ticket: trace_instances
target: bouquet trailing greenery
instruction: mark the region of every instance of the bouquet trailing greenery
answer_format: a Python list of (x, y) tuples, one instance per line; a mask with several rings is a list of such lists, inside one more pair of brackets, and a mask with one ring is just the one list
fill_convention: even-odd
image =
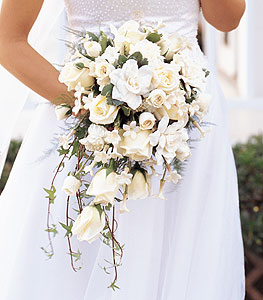
[[(63, 189), (67, 195), (66, 223), (60, 223), (66, 231), (72, 266), (75, 271), (74, 260), (79, 260), (81, 253), (72, 251), (70, 241), (72, 235), (76, 235), (79, 240), (91, 242), (101, 237), (102, 241), (112, 249), (113, 261), (109, 266), (115, 270), (115, 275), (110, 287), (117, 288), (117, 268), (121, 263), (123, 252), (123, 246), (116, 238), (116, 207), (120, 213), (130, 212), (126, 201), (146, 198), (151, 194), (150, 185), (151, 177), (157, 173), (156, 168), (161, 166), (160, 187), (157, 197), (164, 199), (163, 190), (166, 181), (171, 181), (176, 185), (181, 178), (180, 166), (191, 154), (189, 137), (188, 133), (189, 129), (195, 127), (204, 135), (200, 125), (208, 111), (211, 97), (205, 93), (206, 79), (209, 73), (201, 64), (193, 60), (191, 56), (193, 45), (187, 38), (176, 33), (170, 34), (161, 34), (158, 30), (165, 25), (159, 22), (156, 26), (142, 25), (130, 19), (118, 29), (110, 25), (111, 32), (114, 37), (108, 36), (102, 31), (98, 34), (67, 29), (77, 36), (75, 43), (68, 43), (72, 50), (70, 60), (66, 62), (58, 79), (68, 86), (69, 91), (73, 90), (76, 99), (73, 107), (65, 104), (56, 107), (55, 111), (59, 120), (78, 116), (68, 135), (59, 136), (60, 146), (59, 153), (62, 157), (49, 189), (45, 189), (49, 201), (48, 205), (47, 228), (50, 244), (50, 250), (43, 249), (51, 258), (54, 252), (50, 233), (57, 234), (56, 224), (50, 224), (51, 207), (56, 197), (55, 179), (67, 161), (76, 156), (77, 160), (75, 169), (71, 171), (65, 179)], [(75, 221), (69, 216), (72, 196), (76, 199), (78, 216)], [(108, 273), (108, 267), (103, 269)]]

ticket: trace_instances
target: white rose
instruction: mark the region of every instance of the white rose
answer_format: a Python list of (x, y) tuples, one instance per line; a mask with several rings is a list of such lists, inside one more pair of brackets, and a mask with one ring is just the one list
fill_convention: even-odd
[(67, 116), (67, 112), (69, 112), (70, 108), (66, 106), (62, 105), (59, 105), (55, 107), (55, 112), (57, 119), (58, 120), (62, 120), (66, 118), (67, 118), (68, 114)]
[(149, 189), (149, 184), (146, 179), (142, 172), (138, 171), (137, 170), (133, 177), (132, 181), (130, 185), (128, 185), (128, 199), (134, 200), (141, 199), (148, 197), (150, 188)]
[(162, 106), (165, 102), (167, 97), (166, 94), (163, 90), (159, 89), (154, 89), (154, 90), (150, 92), (149, 96), (147, 97), (147, 101), (154, 107), (158, 108)]
[(81, 181), (74, 176), (73, 175), (68, 175), (64, 181), (62, 189), (64, 190), (67, 195), (74, 195), (79, 189), (81, 185)]
[(129, 59), (123, 66), (123, 68), (119, 68), (114, 70), (110, 74), (111, 83), (114, 85), (112, 93), (112, 97), (119, 100), (127, 103), (129, 107), (135, 110), (141, 105), (142, 101), (142, 96), (140, 96), (149, 92), (151, 86), (152, 76), (153, 75), (152, 68), (146, 65), (139, 68), (137, 62), (133, 59)]
[(168, 109), (165, 107), (164, 107), (159, 108), (154, 112), (157, 119), (159, 120), (163, 118), (163, 117), (167, 115), (171, 120), (179, 121), (181, 125), (181, 127), (184, 127), (187, 123), (189, 119), (188, 110), (188, 106), (184, 103), (185, 104), (177, 105), (170, 105), (172, 106)]
[(88, 107), (90, 111), (90, 116), (89, 118), (91, 122), (98, 124), (108, 124), (113, 123), (118, 113), (119, 107), (112, 105), (108, 105), (107, 102), (106, 96), (99, 95), (90, 102)]
[(84, 47), (88, 56), (94, 57), (98, 57), (102, 49), (100, 44), (98, 42), (94, 41), (86, 41), (88, 42), (84, 42)]
[(150, 158), (152, 154), (152, 146), (150, 145), (149, 136), (152, 132), (149, 130), (141, 130), (137, 132), (135, 139), (133, 139), (130, 135), (126, 136), (122, 136), (121, 142), (119, 143), (120, 151), (118, 152), (122, 151), (124, 156), (130, 157), (132, 159), (139, 161)]
[(93, 178), (89, 187), (87, 190), (87, 194), (90, 195), (95, 196), (93, 203), (97, 204), (99, 203), (103, 205), (108, 205), (109, 203), (114, 204), (114, 199), (118, 191), (119, 187), (119, 186), (117, 178), (117, 174), (115, 172), (111, 172), (107, 177), (106, 174), (106, 169), (101, 169), (103, 170), (98, 171)]
[(96, 61), (91, 63), (91, 68), (94, 73), (95, 76), (101, 79), (102, 79), (109, 76), (110, 73), (115, 69), (113, 65), (108, 62), (100, 57), (95, 60)]
[(88, 68), (82, 68), (82, 69), (77, 67), (76, 64), (79, 61), (71, 61), (73, 62), (66, 63), (61, 72), (58, 79), (61, 83), (65, 83), (68, 87), (69, 91), (75, 89), (76, 85), (80, 82), (81, 86), (84, 87), (88, 87), (92, 86), (94, 82), (94, 78), (91, 76)]
[(94, 124), (91, 124), (89, 127), (88, 132), (88, 136), (80, 140), (81, 145), (85, 145), (85, 148), (89, 151), (101, 151), (103, 148), (105, 143), (104, 142), (104, 138), (106, 135), (107, 131), (105, 127)]
[(73, 235), (77, 235), (77, 238), (81, 241), (87, 241), (90, 243), (97, 239), (105, 226), (105, 214), (103, 211), (101, 215), (100, 214), (96, 207), (89, 205), (84, 208), (77, 218), (73, 225), (72, 230)]
[(155, 119), (156, 120), (153, 114), (149, 112), (144, 112), (140, 114), (139, 119), (140, 128), (143, 130), (152, 129), (155, 123)]
[(164, 91), (169, 93), (179, 88), (180, 78), (179, 73), (179, 69), (175, 64), (171, 65), (172, 64), (163, 63), (163, 64), (158, 67), (160, 68), (155, 69), (154, 73), (153, 82), (156, 87), (157, 88), (161, 89)]

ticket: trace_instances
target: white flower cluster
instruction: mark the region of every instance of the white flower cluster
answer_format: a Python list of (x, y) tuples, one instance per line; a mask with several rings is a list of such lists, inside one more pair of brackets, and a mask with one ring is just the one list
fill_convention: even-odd
[[(193, 44), (185, 37), (181, 36), (177, 33), (171, 34), (160, 34), (157, 29), (164, 25), (159, 25), (155, 28), (146, 26), (142, 27), (138, 22), (131, 20), (125, 23), (118, 29), (111, 25), (111, 31), (114, 35), (113, 40), (106, 36), (103, 32), (98, 36), (88, 33), (79, 40), (72, 60), (66, 63), (58, 79), (67, 85), (69, 91), (73, 90), (76, 98), (72, 111), (76, 116), (81, 110), (86, 112), (86, 129), (85, 136), (79, 139), (79, 143), (85, 147), (85, 151), (92, 153), (92, 161), (83, 168), (85, 175), (89, 172), (93, 175), (94, 169), (98, 163), (103, 167), (96, 173), (85, 193), (94, 197), (89, 206), (100, 205), (105, 206), (114, 205), (116, 196), (119, 191), (124, 195), (120, 211), (125, 212), (129, 211), (126, 205), (126, 199), (141, 199), (147, 197), (150, 193), (150, 177), (155, 174), (155, 166), (163, 164), (165, 171), (161, 180), (159, 197), (163, 198), (161, 189), (165, 180), (172, 181), (176, 184), (181, 177), (171, 165), (175, 159), (179, 163), (185, 161), (191, 154), (189, 144), (188, 125), (196, 126), (202, 133), (200, 125), (208, 111), (211, 98), (205, 92), (207, 72), (200, 64), (194, 61), (191, 55)], [(73, 233), (78, 234), (79, 238), (93, 241), (105, 224), (105, 220), (99, 221), (97, 213), (86, 208), (73, 225)], [(63, 189), (69, 194), (76, 190), (72, 185), (78, 188), (81, 180), (77, 175), (66, 179)], [(58, 119), (62, 119), (68, 115), (68, 108), (56, 109)], [(66, 149), (70, 148), (65, 137), (60, 137), (60, 143)], [(98, 226), (87, 227), (93, 218)], [(109, 166), (112, 159), (115, 167)], [(88, 233), (83, 228), (91, 228)]]

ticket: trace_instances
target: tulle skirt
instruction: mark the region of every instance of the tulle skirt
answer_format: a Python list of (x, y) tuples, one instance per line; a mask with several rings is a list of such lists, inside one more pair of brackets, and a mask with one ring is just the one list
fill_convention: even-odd
[[(150, 197), (144, 200), (128, 201), (129, 213), (117, 216), (119, 226), (117, 233), (118, 240), (125, 245), (123, 261), (118, 271), (118, 282), (119, 290), (113, 291), (107, 287), (111, 281), (113, 274), (108, 275), (101, 269), (106, 263), (104, 259), (111, 260), (111, 249), (98, 240), (91, 244), (80, 242), (73, 237), (73, 248), (82, 251), (82, 269), (75, 273), (71, 268), (66, 241), (63, 228), (59, 228), (59, 233), (54, 240), (55, 255), (48, 261), (42, 249), (48, 244), (46, 229), (47, 201), (43, 187), (48, 188), (56, 166), (60, 159), (56, 150), (56, 141), (55, 134), (63, 131), (63, 123), (56, 120), (53, 106), (46, 102), (39, 105), (24, 140), (5, 189), (0, 198), (0, 235), (1, 239), (0, 256), (0, 299), (7, 300), (136, 300), (244, 300), (244, 260), (240, 221), (236, 170), (227, 128), (225, 101), (215, 77), (211, 74), (208, 89), (213, 96), (211, 108), (205, 120), (212, 123), (210, 132), (200, 141), (193, 142), (192, 154), (183, 171), (183, 178), (177, 186), (168, 183), (164, 191), (167, 200)], [(71, 162), (56, 180), (57, 194), (52, 210), (52, 223), (65, 222), (65, 214), (66, 196), (60, 188), (68, 170), (73, 166)], [(158, 179), (154, 178), (153, 187), (160, 185)], [(198, 137), (198, 133), (193, 133), (193, 137)]]

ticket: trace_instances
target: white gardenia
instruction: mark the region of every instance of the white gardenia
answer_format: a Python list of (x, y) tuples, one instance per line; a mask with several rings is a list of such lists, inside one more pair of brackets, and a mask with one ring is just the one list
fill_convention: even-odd
[(100, 232), (101, 232), (105, 226), (105, 214), (103, 211), (100, 216), (100, 214), (96, 207), (90, 205), (86, 206), (78, 216), (72, 227), (72, 233), (73, 235), (77, 235), (78, 240), (83, 241), (87, 241), (91, 243), (100, 237)]
[(87, 190), (87, 194), (90, 195), (95, 196), (95, 198), (93, 201), (94, 205), (99, 203), (103, 205), (108, 205), (109, 203), (114, 204), (114, 199), (117, 193), (119, 188), (119, 184), (117, 178), (117, 174), (114, 172), (112, 172), (106, 176), (106, 169), (101, 169), (103, 170), (98, 171), (93, 178), (89, 187)]
[(75, 65), (78, 63), (83, 63), (83, 61), (81, 60), (76, 60), (78, 61), (74, 61), (66, 63), (61, 72), (59, 76), (59, 80), (61, 83), (65, 83), (68, 87), (69, 91), (75, 89), (76, 86), (79, 82), (83, 88), (84, 87), (88, 88), (92, 86), (94, 82), (94, 77), (90, 76), (89, 68), (79, 68)]
[(61, 104), (63, 105), (57, 105), (55, 108), (55, 112), (57, 119), (58, 120), (62, 120), (66, 118), (67, 118), (67, 113), (69, 112), (70, 108), (66, 106), (64, 105), (66, 104)]
[(159, 166), (163, 161), (163, 156), (169, 164), (176, 155), (176, 151), (179, 150), (181, 145), (189, 139), (186, 128), (181, 128), (179, 124), (175, 122), (171, 125), (168, 126), (169, 119), (166, 115), (159, 123), (157, 130), (149, 136), (150, 142), (152, 146), (157, 146), (155, 155)]
[(94, 41), (88, 41), (84, 42), (84, 47), (88, 56), (94, 57), (98, 57), (102, 49), (100, 44), (98, 42)]
[(155, 124), (156, 119), (155, 118), (153, 114), (149, 112), (144, 112), (140, 114), (139, 119), (140, 129), (145, 130), (152, 129)]
[(89, 116), (90, 121), (96, 124), (104, 124), (102, 125), (113, 123), (118, 113), (119, 107), (112, 105), (107, 104), (107, 100), (106, 96), (102, 96), (100, 93), (98, 96), (94, 98), (89, 102), (88, 106), (90, 113), (90, 118)]
[(70, 175), (65, 178), (62, 189), (64, 190), (67, 195), (74, 195), (79, 189), (81, 185), (81, 181), (74, 176), (72, 175)]
[(128, 185), (128, 199), (135, 200), (148, 198), (150, 192), (150, 188), (149, 184), (146, 179), (144, 175), (141, 171), (136, 171), (133, 177), (132, 181), (130, 185)]
[(105, 143), (104, 138), (106, 137), (107, 133), (107, 131), (105, 127), (99, 125), (93, 124), (91, 124), (88, 130), (88, 136), (80, 140), (81, 145), (85, 145), (85, 148), (89, 151), (101, 151), (104, 147)]
[(135, 52), (139, 52), (142, 54), (143, 58), (147, 58), (150, 61), (163, 61), (163, 56), (161, 56), (161, 52), (160, 48), (157, 44), (153, 43), (146, 39), (143, 40), (139, 42), (134, 45), (131, 45), (130, 54), (134, 53)]
[(105, 50), (105, 51), (101, 56), (101, 58), (107, 61), (111, 64), (112, 64), (117, 60), (119, 56), (118, 49), (116, 47), (108, 46)]
[(128, 136), (122, 136), (121, 142), (119, 144), (119, 152), (123, 155), (129, 157), (134, 160), (136, 161), (140, 161), (151, 158), (152, 152), (152, 147), (150, 143), (149, 136), (151, 134), (151, 130), (139, 130), (137, 133), (136, 137), (134, 140), (130, 135)]
[(135, 59), (130, 59), (122, 66), (124, 67), (116, 69), (110, 73), (110, 79), (112, 84), (114, 85), (112, 93), (112, 97), (128, 104), (129, 107), (135, 110), (141, 105), (142, 101), (142, 96), (150, 91), (153, 72), (151, 67), (147, 65), (143, 65), (143, 66), (139, 68), (137, 63)]

